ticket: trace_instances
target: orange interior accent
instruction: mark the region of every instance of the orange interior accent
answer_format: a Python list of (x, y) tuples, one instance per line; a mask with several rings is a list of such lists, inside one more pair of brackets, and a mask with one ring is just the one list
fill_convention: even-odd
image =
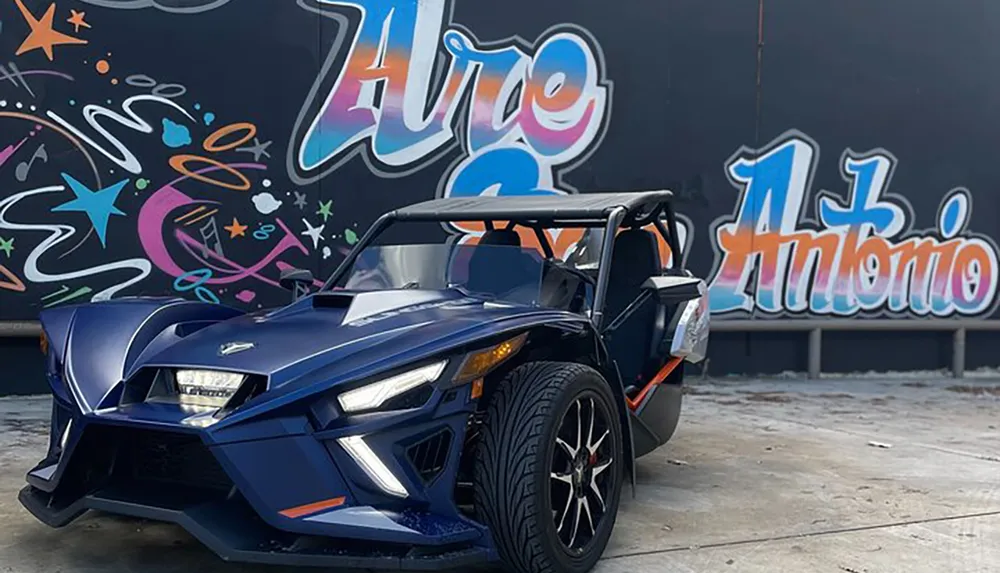
[(480, 378), (473, 381), (472, 385), (471, 394), (471, 399), (477, 399), (481, 397), (483, 393), (483, 389), (484, 379)]
[(279, 512), (282, 516), (290, 518), (296, 518), (315, 513), (324, 510), (341, 506), (346, 502), (346, 497), (339, 497), (304, 505), (283, 510)]
[(657, 385), (662, 383), (676, 368), (681, 363), (682, 359), (677, 357), (672, 357), (663, 367), (647, 384), (633, 400), (626, 397), (628, 405), (631, 410), (635, 411), (644, 400), (649, 392)]

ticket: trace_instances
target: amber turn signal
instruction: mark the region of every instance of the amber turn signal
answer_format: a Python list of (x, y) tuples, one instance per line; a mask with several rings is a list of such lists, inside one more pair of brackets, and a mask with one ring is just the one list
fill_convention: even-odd
[(49, 342), (44, 330), (43, 330), (40, 336), (39, 342), (41, 351), (43, 355), (48, 355), (49, 347)]
[(523, 346), (527, 337), (527, 332), (483, 350), (472, 353), (467, 356), (455, 377), (455, 384), (462, 384), (483, 377), (505, 361), (517, 353)]
[(483, 389), (484, 381), (481, 377), (473, 381), (470, 395), (473, 400), (479, 399), (483, 393)]

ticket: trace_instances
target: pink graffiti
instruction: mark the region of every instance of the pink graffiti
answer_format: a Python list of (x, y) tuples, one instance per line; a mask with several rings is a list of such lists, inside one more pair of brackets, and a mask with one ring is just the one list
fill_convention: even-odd
[[(140, 241), (150, 261), (164, 272), (173, 277), (179, 277), (189, 272), (178, 264), (168, 250), (164, 237), (164, 228), (170, 214), (180, 208), (202, 205), (219, 205), (217, 201), (194, 199), (174, 186), (189, 177), (182, 177), (164, 186), (152, 194), (141, 209), (138, 218), (138, 233)], [(277, 281), (260, 273), (273, 264), (280, 270), (285, 263), (277, 259), (289, 250), (296, 250), (308, 255), (307, 249), (279, 218), (275, 224), (284, 232), (284, 236), (279, 240), (268, 254), (253, 264), (245, 266), (215, 252), (182, 230), (177, 229), (172, 233), (181, 245), (198, 263), (198, 268), (209, 268), (219, 273), (204, 282), (210, 284), (231, 284), (250, 277), (272, 286), (280, 286)], [(266, 169), (262, 164), (235, 164), (226, 167), (235, 168)], [(223, 169), (219, 167), (210, 167), (196, 173), (200, 174)]]
[(256, 297), (256, 293), (251, 290), (243, 290), (238, 293), (235, 296), (238, 300), (244, 303), (249, 303), (253, 301)]

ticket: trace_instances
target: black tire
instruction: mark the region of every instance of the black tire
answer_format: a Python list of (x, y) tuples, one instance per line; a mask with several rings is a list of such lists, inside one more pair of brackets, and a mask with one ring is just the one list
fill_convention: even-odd
[[(501, 560), (508, 570), (518, 573), (583, 573), (592, 569), (603, 553), (613, 530), (623, 481), (624, 459), (620, 421), (610, 387), (600, 374), (590, 367), (573, 363), (535, 362), (525, 364), (510, 372), (495, 392), (489, 405), (477, 451), (474, 478), (475, 505), (479, 519), (489, 527)], [(557, 438), (568, 435), (564, 421), (571, 419), (573, 407), (577, 414), (576, 449), (590, 460), (574, 467), (566, 438), (557, 446)], [(567, 530), (565, 525), (573, 506), (579, 527), (588, 516), (593, 533), (587, 536), (585, 529)], [(553, 498), (559, 496), (561, 486), (566, 491), (562, 526), (557, 524), (561, 512), (553, 507)], [(591, 440), (597, 414), (608, 416), (606, 422), (598, 427), (602, 441)], [(582, 429), (588, 407), (590, 411), (590, 435), (583, 441), (588, 430)], [(585, 474), (587, 466), (593, 472), (609, 458), (611, 464), (597, 473)], [(571, 459), (566, 474), (553, 468)], [(587, 498), (587, 508), (584, 514), (581, 497)]]

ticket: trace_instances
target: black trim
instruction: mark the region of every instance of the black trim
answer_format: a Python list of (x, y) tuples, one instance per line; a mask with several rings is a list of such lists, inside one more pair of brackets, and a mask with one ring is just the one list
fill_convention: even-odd
[[(332, 568), (435, 571), (452, 568), (465, 569), (488, 562), (488, 553), (485, 549), (465, 546), (445, 548), (435, 553), (428, 553), (426, 548), (418, 552), (406, 546), (394, 547), (390, 544), (368, 544), (364, 542), (305, 537), (279, 531), (267, 525), (240, 499), (203, 501), (184, 494), (169, 500), (159, 499), (156, 506), (144, 502), (141, 493), (125, 488), (108, 488), (80, 498), (64, 508), (50, 507), (51, 496), (31, 486), (27, 486), (19, 492), (18, 498), (22, 505), (39, 520), (52, 527), (63, 527), (90, 509), (147, 519), (178, 524), (225, 561), (294, 566), (311, 566)], [(371, 550), (367, 553), (363, 552), (366, 545)]]

